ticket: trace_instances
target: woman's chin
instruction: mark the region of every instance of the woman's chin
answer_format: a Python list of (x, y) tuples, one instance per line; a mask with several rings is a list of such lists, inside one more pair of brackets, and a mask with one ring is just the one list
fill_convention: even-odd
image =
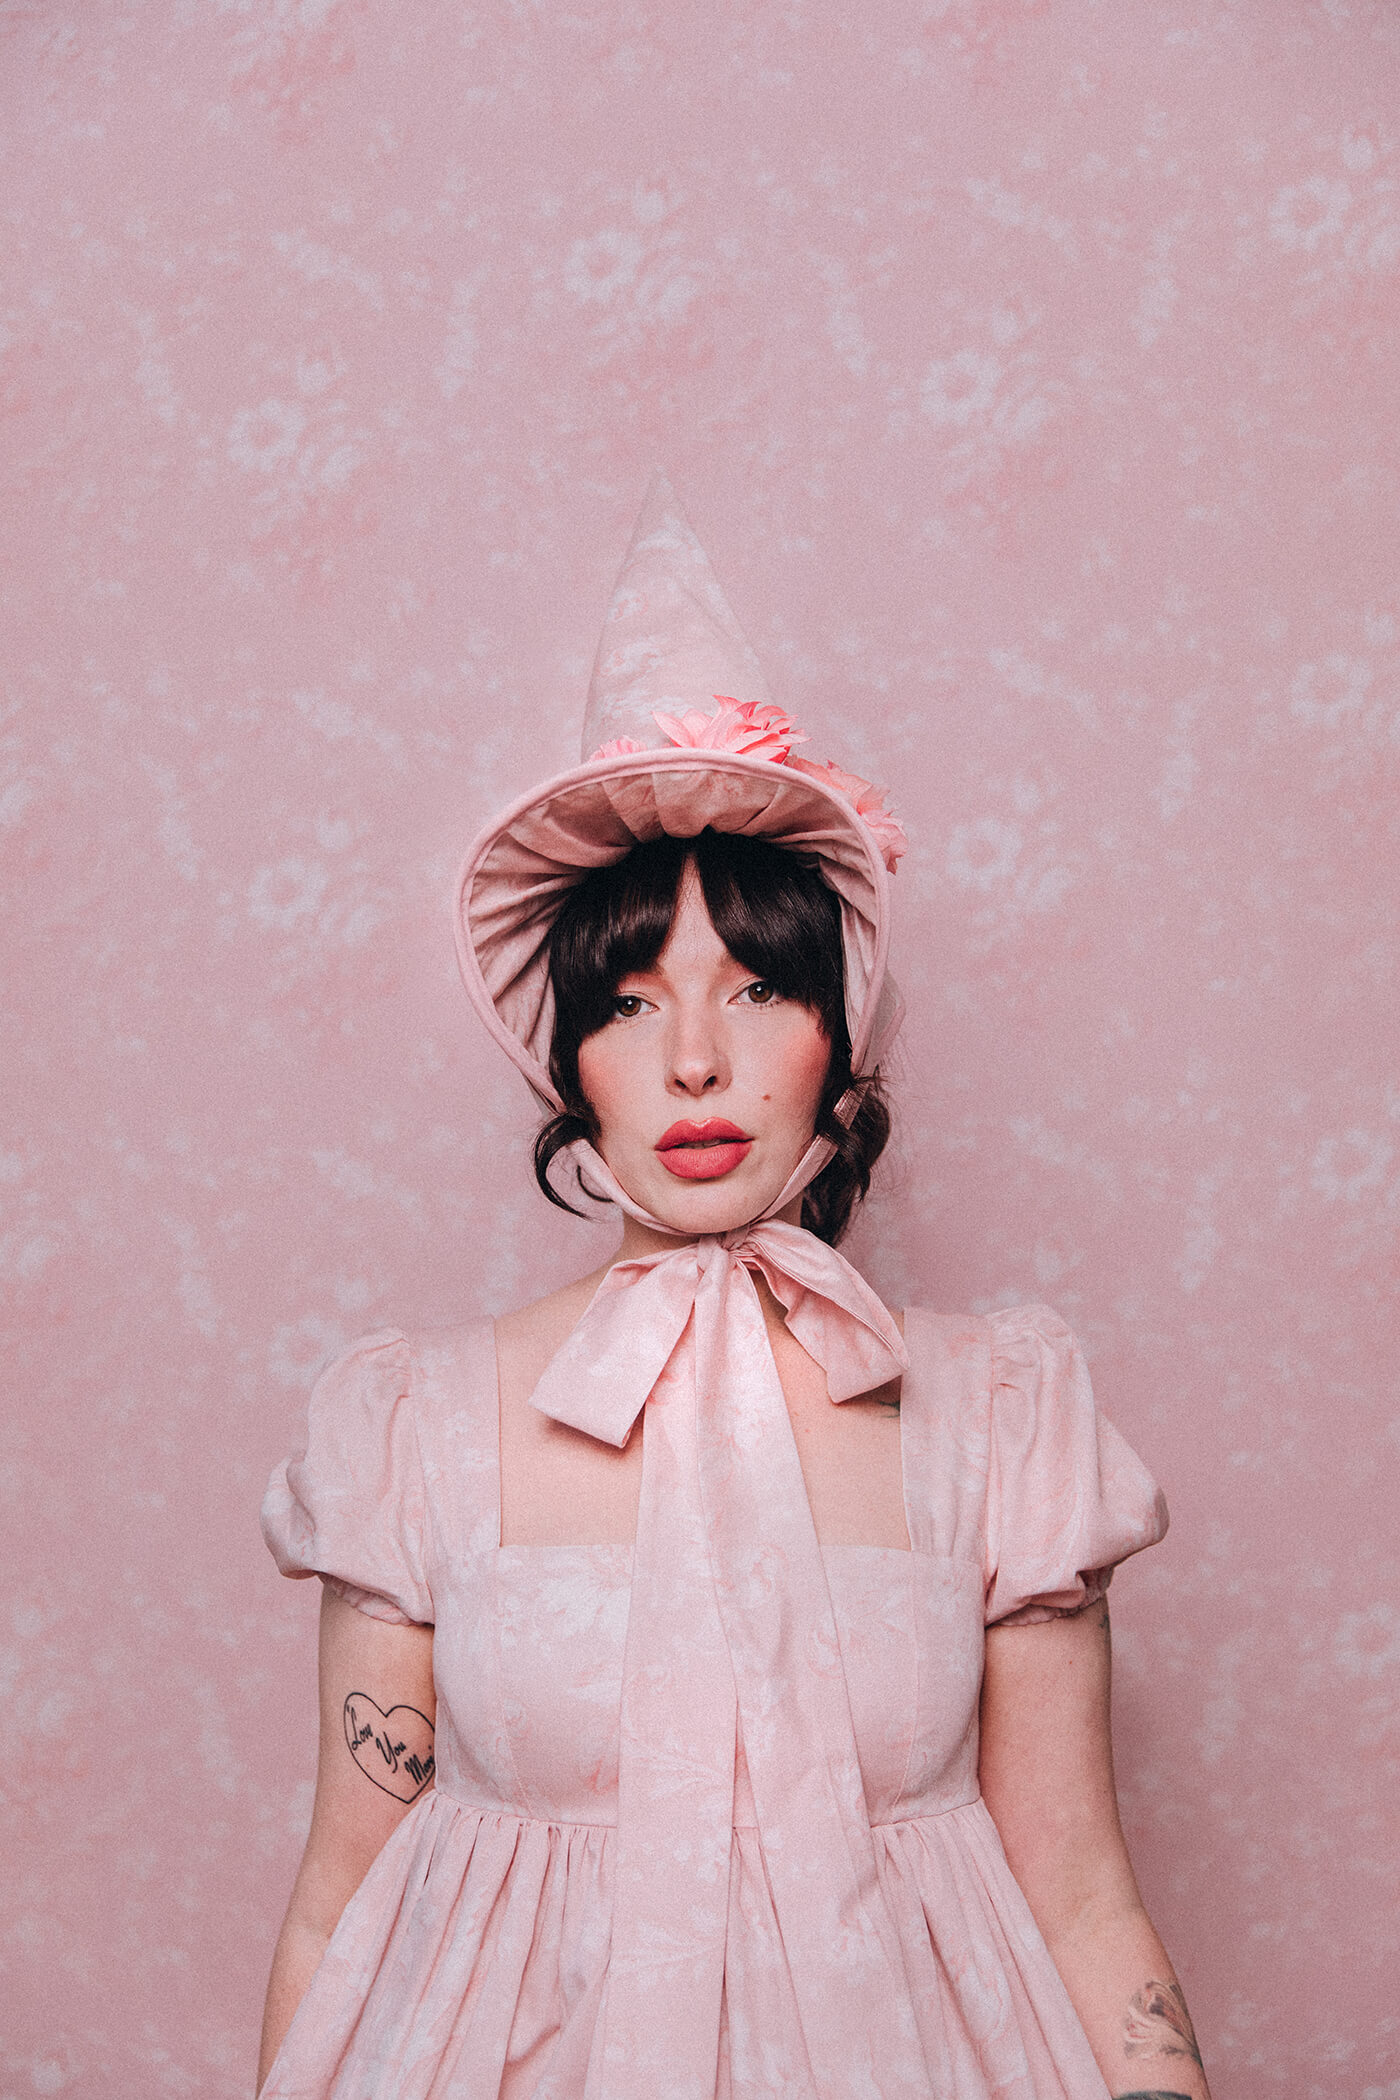
[(773, 1172), (746, 1171), (744, 1165), (716, 1179), (689, 1179), (670, 1174), (664, 1167), (630, 1177), (615, 1165), (611, 1169), (626, 1192), (659, 1223), (675, 1233), (714, 1236), (740, 1228), (763, 1214), (777, 1197), (790, 1174), (790, 1167), (777, 1179)]

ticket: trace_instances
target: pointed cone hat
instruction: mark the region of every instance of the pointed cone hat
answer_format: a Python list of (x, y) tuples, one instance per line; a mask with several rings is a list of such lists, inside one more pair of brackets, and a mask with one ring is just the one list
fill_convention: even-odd
[(689, 839), (708, 827), (765, 839), (814, 864), (840, 899), (852, 1070), (859, 1078), (872, 1071), (898, 1023), (898, 1002), (886, 974), (889, 927), (888, 873), (905, 841), (876, 788), (834, 764), (816, 764), (795, 749), (807, 741), (770, 697), (762, 672), (665, 477), (657, 474), (647, 496), (607, 610), (584, 713), (580, 766), (529, 791), (490, 823), (469, 851), (458, 882), (456, 930), (459, 959), (468, 994), (489, 1031), (552, 1111), (562, 1106), (548, 1071), (554, 1017), (548, 946), (553, 922), (568, 891), (589, 873), (662, 834)]
[(658, 472), (643, 505), (606, 614), (585, 710), (580, 757), (585, 762), (613, 740), (631, 739), (653, 747), (668, 743), (655, 718), (657, 710), (677, 714), (700, 707), (709, 716), (718, 697), (769, 708), (773, 702), (755, 655), (723, 595), (706, 554), (680, 510), (668, 480)]

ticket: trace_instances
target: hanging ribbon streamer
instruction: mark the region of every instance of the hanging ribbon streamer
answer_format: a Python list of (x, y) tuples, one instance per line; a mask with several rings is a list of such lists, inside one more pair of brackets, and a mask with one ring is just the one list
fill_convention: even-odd
[(837, 1634), (801, 1468), (753, 1274), (762, 1275), (838, 1403), (883, 1385), (908, 1367), (903, 1342), (887, 1309), (843, 1257), (808, 1232), (771, 1219), (613, 1266), (531, 1400), (550, 1417), (620, 1447), (648, 1408), (623, 1691), (616, 1893), (600, 2082), (588, 2100), (714, 2100), (732, 1833), (736, 1709), (754, 1797), (763, 1855), (819, 2100), (928, 2100), (931, 2090), (897, 1938), (879, 1884)]

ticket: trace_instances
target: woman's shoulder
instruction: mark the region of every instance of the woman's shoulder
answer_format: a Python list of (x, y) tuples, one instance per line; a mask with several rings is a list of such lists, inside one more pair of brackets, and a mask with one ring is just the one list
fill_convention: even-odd
[(923, 1306), (906, 1307), (901, 1322), (911, 1365), (903, 1387), (906, 1400), (916, 1393), (927, 1410), (956, 1409), (965, 1422), (971, 1417), (1012, 1413), (1017, 1394), (1029, 1403), (1083, 1374), (1082, 1358), (1072, 1332), (1060, 1316), (1042, 1303), (1025, 1303), (984, 1312), (947, 1312)]
[(581, 1318), (608, 1269), (604, 1266), (501, 1316), (481, 1315), (452, 1325), (403, 1327), (386, 1325), (359, 1336), (335, 1354), (323, 1367), (312, 1394), (312, 1410), (342, 1412), (357, 1403), (362, 1407), (378, 1400), (372, 1411), (383, 1412), (396, 1401), (413, 1417), (430, 1417), (464, 1385), (495, 1387), (497, 1370), (504, 1386), (528, 1378), (527, 1393)]
[(609, 1269), (606, 1264), (556, 1290), (496, 1318), (494, 1328), (502, 1401), (508, 1401), (513, 1394), (529, 1395), (552, 1360), (582, 1318)]
[(1062, 1316), (1041, 1302), (1027, 1302), (983, 1312), (938, 1310), (927, 1305), (910, 1305), (896, 1315), (909, 1346), (979, 1347), (1000, 1359), (1037, 1342), (1063, 1343), (1074, 1339)]

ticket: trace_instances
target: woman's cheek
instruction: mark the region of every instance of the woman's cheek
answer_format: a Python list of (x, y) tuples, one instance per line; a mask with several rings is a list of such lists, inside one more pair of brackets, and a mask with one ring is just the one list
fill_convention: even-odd
[(578, 1065), (580, 1086), (597, 1120), (603, 1141), (613, 1141), (624, 1134), (620, 1127), (625, 1122), (628, 1103), (637, 1099), (637, 1075), (632, 1071), (633, 1059), (628, 1056), (629, 1046), (621, 1033), (603, 1030), (580, 1046)]
[(800, 1102), (813, 1119), (820, 1101), (830, 1063), (830, 1043), (814, 1024), (796, 1031), (784, 1046), (778, 1070), (775, 1074), (775, 1090), (795, 1105)]

